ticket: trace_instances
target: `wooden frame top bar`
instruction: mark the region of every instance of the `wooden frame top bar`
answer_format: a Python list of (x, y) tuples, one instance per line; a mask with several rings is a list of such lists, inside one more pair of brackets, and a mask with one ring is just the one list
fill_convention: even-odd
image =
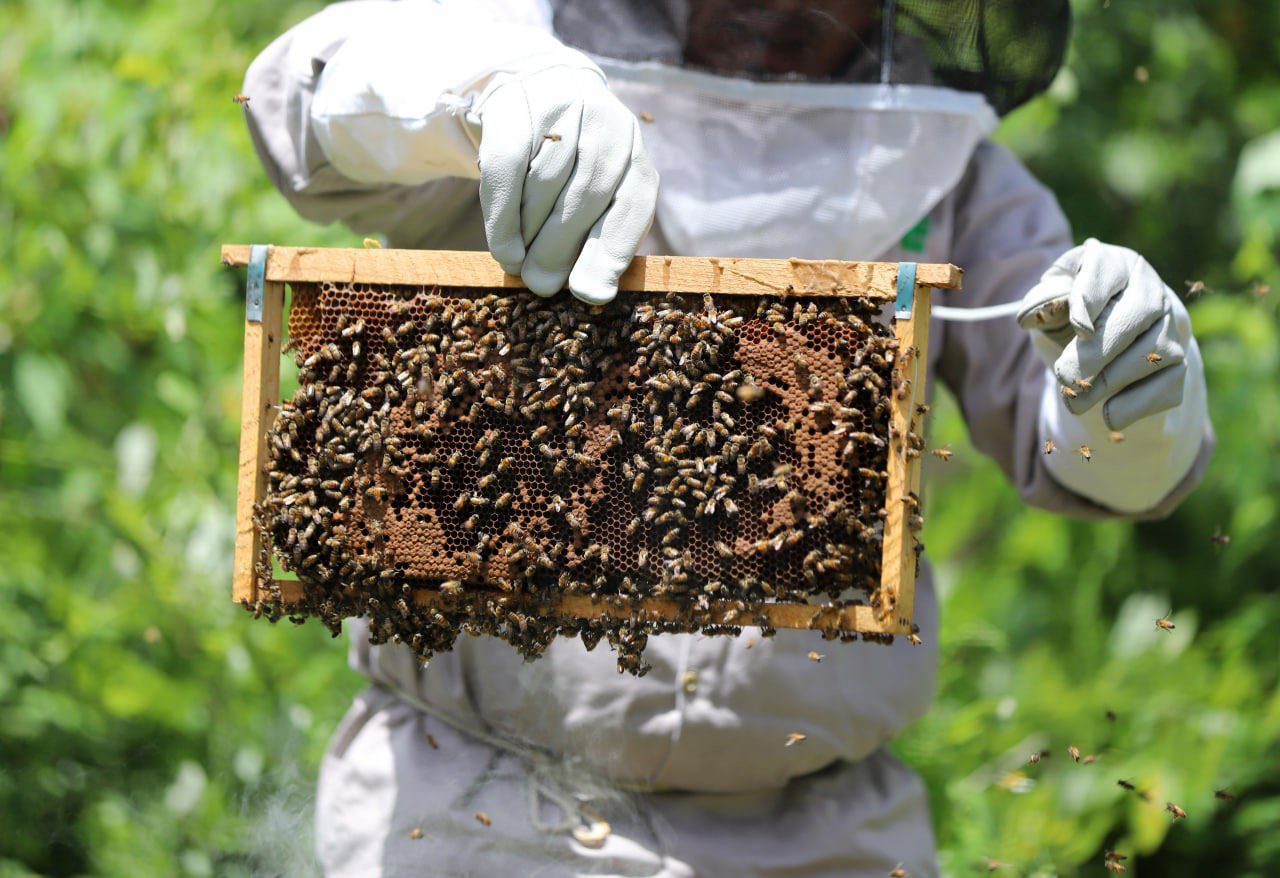
[[(629, 292), (746, 295), (848, 296), (889, 301), (895, 300), (898, 263), (821, 260), (636, 256), (620, 280), (619, 289)], [(284, 247), (271, 247), (266, 266), (267, 282), (354, 282), (397, 285), (525, 289), (519, 278), (508, 274), (485, 252), (339, 248)], [(963, 271), (955, 265), (922, 263), (917, 266), (916, 286), (961, 289)], [(221, 255), (223, 264), (243, 267), (249, 263), (249, 245), (223, 245)]]

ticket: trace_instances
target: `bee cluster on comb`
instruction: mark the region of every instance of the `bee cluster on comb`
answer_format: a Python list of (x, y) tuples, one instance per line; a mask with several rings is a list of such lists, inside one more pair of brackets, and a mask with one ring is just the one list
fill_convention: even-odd
[[(267, 490), (253, 517), (263, 536), (256, 572), (265, 586), (248, 607), (272, 619), (317, 617), (336, 633), (346, 616), (365, 615), (375, 642), (404, 642), (422, 657), (450, 649), (459, 632), (492, 634), (536, 658), (557, 635), (579, 635), (590, 648), (604, 636), (618, 650), (620, 670), (643, 674), (642, 653), (648, 634), (665, 631), (739, 632), (738, 622), (770, 628), (759, 612), (769, 602), (879, 604), (892, 400), (910, 390), (894, 375), (899, 346), (876, 301), (852, 297), (624, 295), (610, 305), (592, 308), (566, 296), (543, 300), (525, 291), (295, 281), (288, 326), (300, 387), (280, 408), (267, 436)], [(653, 597), (675, 602), (677, 614), (616, 613), (581, 619), (553, 609), (573, 595), (624, 608)], [(301, 581), (288, 600), (271, 576), (271, 553)], [(909, 433), (906, 454), (917, 458), (924, 442)], [(919, 528), (918, 504), (909, 494), (911, 528)], [(865, 640), (892, 640), (888, 634), (866, 632)]]

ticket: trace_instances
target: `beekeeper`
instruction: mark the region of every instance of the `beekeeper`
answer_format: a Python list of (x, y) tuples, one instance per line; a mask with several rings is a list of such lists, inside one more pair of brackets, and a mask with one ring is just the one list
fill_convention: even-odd
[[(938, 293), (940, 305), (969, 310), (1008, 304), (1005, 315), (977, 322), (934, 322), (929, 367), (957, 397), (976, 447), (996, 461), (1030, 504), (1074, 517), (1164, 516), (1198, 483), (1213, 445), (1201, 362), (1185, 307), (1137, 252), (1091, 240), (1077, 247), (1055, 198), (1007, 151), (987, 139), (1001, 115), (1045, 88), (1060, 66), (1070, 21), (1067, 0), (956, 3), (837, 0), (466, 0), (394, 3), (370, 0), (332, 5), (278, 38), (250, 66), (244, 89), (251, 134), (270, 178), (303, 217), (385, 236), (394, 247), (485, 249), (541, 296), (567, 288), (585, 302), (607, 302), (633, 253), (953, 262), (965, 268), (963, 294)], [(649, 676), (618, 675), (613, 656), (561, 638), (541, 661), (526, 664), (505, 642), (467, 637), (423, 668), (406, 647), (369, 645), (361, 624), (353, 623), (353, 664), (372, 681), (341, 723), (323, 763), (317, 803), (318, 851), (328, 876), (524, 875), (731, 876), (885, 876), (900, 863), (911, 876), (937, 875), (925, 788), (884, 746), (929, 707), (936, 679), (938, 613), (928, 566), (917, 584), (916, 612), (925, 645), (823, 647), (818, 633), (782, 630), (772, 639), (664, 635), (648, 641)], [(790, 732), (808, 736), (802, 745), (784, 746)]]

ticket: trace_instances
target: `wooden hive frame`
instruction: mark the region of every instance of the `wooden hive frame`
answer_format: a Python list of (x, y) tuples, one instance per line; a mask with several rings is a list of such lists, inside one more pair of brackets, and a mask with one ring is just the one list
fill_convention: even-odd
[[(931, 289), (960, 289), (962, 270), (951, 264), (931, 264), (649, 256), (636, 258), (620, 280), (620, 293), (669, 293), (750, 296), (858, 297), (895, 304), (894, 330), (899, 346), (892, 399), (879, 607), (893, 609), (887, 613), (865, 605), (769, 603), (745, 620), (731, 602), (713, 602), (710, 611), (697, 614), (703, 624), (767, 625), (771, 627), (902, 635), (912, 633), (917, 538), (910, 526), (909, 494), (919, 496), (921, 457), (908, 454), (907, 434), (923, 434), (918, 404), (925, 400)], [(268, 434), (281, 401), (279, 384), (286, 284), (327, 282), (524, 290), (520, 278), (506, 274), (488, 254), (479, 252), (372, 249), (342, 249), (225, 245), (221, 251), (224, 265), (249, 268), (244, 346), (243, 395), (236, 516), (233, 600), (253, 603), (273, 584), (287, 604), (299, 596), (301, 585), (297, 580), (261, 581), (255, 567), (263, 539), (253, 521), (254, 507), (265, 497)], [(482, 608), (486, 602), (528, 603), (525, 612), (575, 618), (639, 618), (654, 621), (679, 619), (685, 611), (680, 603), (670, 598), (598, 598), (571, 594), (552, 601), (470, 587), (465, 599)], [(446, 601), (435, 588), (423, 587), (414, 593), (417, 604), (440, 605)]]

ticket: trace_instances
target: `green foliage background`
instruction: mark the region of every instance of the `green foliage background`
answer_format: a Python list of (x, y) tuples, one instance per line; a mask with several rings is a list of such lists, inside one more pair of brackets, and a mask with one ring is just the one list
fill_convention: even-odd
[[(327, 735), (360, 684), (319, 625), (284, 631), (254, 622), (228, 602), (241, 354), (242, 278), (217, 265), (221, 241), (351, 244), (350, 234), (303, 224), (271, 189), (255, 161), (233, 95), (254, 52), (317, 6), (202, 0), (173, 3), (31, 0), (0, 5), (0, 875), (307, 875), (310, 789)], [(993, 856), (1025, 875), (1100, 875), (1103, 848), (1128, 851), (1131, 875), (1280, 875), (1280, 548), (1279, 291), (1256, 297), (1253, 284), (1280, 285), (1280, 7), (1264, 0), (1080, 0), (1071, 61), (1049, 94), (1009, 118), (999, 133), (1059, 195), (1078, 232), (1139, 249), (1177, 290), (1199, 279), (1211, 290), (1191, 307), (1207, 366), (1220, 447), (1204, 486), (1169, 520), (1149, 524), (1071, 522), (1024, 508), (992, 466), (967, 449), (955, 407), (941, 399), (933, 439), (957, 449), (952, 463), (931, 462), (927, 539), (944, 591), (942, 682), (937, 708), (897, 748), (929, 780), (945, 870), (966, 875)], [(1088, 768), (1064, 759), (1068, 743), (1102, 756)], [(1152, 806), (1119, 789), (1118, 777), (1151, 789)], [(1173, 827), (1159, 806), (1178, 801), (1191, 817)], [(1152, 620), (1172, 609), (1176, 634), (1157, 633)], [(1025, 756), (1043, 745), (1056, 755), (1033, 768)], [(1219, 527), (1233, 539), (1219, 551), (1208, 540)], [(1238, 794), (1230, 804), (1213, 797), (1220, 786)]]

